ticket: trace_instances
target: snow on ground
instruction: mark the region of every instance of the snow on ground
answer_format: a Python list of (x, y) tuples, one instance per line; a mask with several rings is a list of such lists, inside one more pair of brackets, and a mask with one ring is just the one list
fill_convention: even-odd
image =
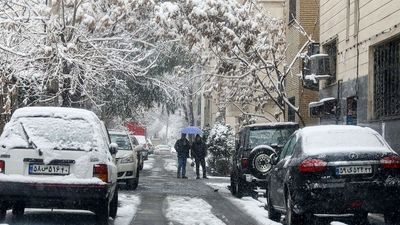
[(153, 156), (149, 156), (148, 159), (149, 160), (144, 161), (144, 164), (143, 169), (146, 170), (151, 170), (153, 168), (154, 164), (154, 160)]
[(165, 161), (164, 166), (165, 170), (173, 172), (176, 172), (177, 170), (177, 160), (171, 159), (165, 159)]
[(170, 196), (166, 198), (168, 206), (166, 210), (166, 215), (167, 219), (171, 221), (170, 224), (171, 225), (175, 223), (183, 224), (202, 225), (225, 225), (225, 223), (215, 216), (212, 212), (212, 206), (202, 199), (196, 198), (186, 197)]
[(114, 224), (123, 225), (129, 225), (133, 219), (137, 211), (137, 209), (141, 202), (141, 200), (139, 196), (133, 195), (119, 194), (118, 198), (119, 200), (119, 206), (117, 216), (114, 222)]

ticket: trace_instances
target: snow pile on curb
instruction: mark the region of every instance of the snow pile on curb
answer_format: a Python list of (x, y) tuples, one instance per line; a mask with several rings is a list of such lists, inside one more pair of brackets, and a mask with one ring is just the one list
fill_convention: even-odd
[(114, 222), (114, 224), (123, 225), (129, 225), (133, 219), (137, 211), (138, 206), (141, 204), (141, 200), (139, 196), (131, 195), (119, 194), (119, 202), (120, 206), (118, 210), (117, 216)]
[(173, 172), (176, 172), (177, 170), (177, 164), (176, 160), (170, 159), (165, 159), (165, 163), (164, 166), (165, 170)]
[(215, 216), (212, 212), (212, 206), (205, 201), (201, 199), (197, 198), (185, 197), (167, 197), (166, 199), (168, 207), (166, 210), (166, 218), (172, 222), (169, 224), (174, 224), (174, 222), (181, 224), (204, 225), (225, 225), (225, 223)]
[(148, 160), (144, 161), (144, 162), (143, 170), (151, 170), (153, 168), (154, 164), (154, 158), (150, 156), (149, 156)]

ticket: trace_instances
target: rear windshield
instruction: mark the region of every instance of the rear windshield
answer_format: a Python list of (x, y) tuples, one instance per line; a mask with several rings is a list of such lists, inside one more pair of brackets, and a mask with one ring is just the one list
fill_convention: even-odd
[(303, 147), (305, 152), (310, 153), (323, 153), (342, 150), (347, 151), (369, 151), (367, 150), (375, 151), (379, 149), (386, 148), (385, 143), (375, 134), (367, 132), (341, 131), (331, 131), (327, 132), (315, 132), (303, 138)]
[(121, 150), (132, 150), (132, 148), (129, 137), (128, 135), (116, 134), (110, 134), (111, 142), (118, 144), (118, 149)]
[(257, 128), (259, 129), (250, 130), (249, 139), (249, 149), (252, 149), (260, 145), (271, 145), (273, 144), (284, 145), (289, 137), (295, 132), (296, 128), (290, 128), (284, 127), (286, 128), (271, 128), (265, 129)]
[(23, 117), (25, 118), (20, 118), (12, 123), (4, 133), (0, 139), (0, 142), (9, 148), (33, 148), (48, 149), (88, 151), (95, 147), (96, 142), (94, 135), (93, 127), (85, 120), (81, 119), (69, 119), (46, 117)]

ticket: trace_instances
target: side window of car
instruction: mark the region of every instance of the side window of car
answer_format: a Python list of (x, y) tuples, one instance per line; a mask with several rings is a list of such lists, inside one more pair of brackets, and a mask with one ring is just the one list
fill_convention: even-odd
[(287, 153), (289, 147), (291, 143), (293, 138), (292, 138), (290, 139), (288, 140), (290, 141), (287, 141), (281, 152), (279, 157), (279, 161), (280, 161), (285, 158), (286, 154), (286, 151)]
[(293, 137), (294, 138), (292, 138), (287, 150), (287, 151), (284, 157), (286, 158), (287, 157), (292, 155), (294, 151), (295, 147), (296, 145), (297, 147), (297, 138), (295, 134)]

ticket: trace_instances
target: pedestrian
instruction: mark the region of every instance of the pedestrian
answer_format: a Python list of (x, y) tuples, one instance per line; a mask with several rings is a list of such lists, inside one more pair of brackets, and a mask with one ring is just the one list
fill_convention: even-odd
[(195, 159), (196, 168), (196, 172), (197, 178), (195, 179), (200, 179), (200, 171), (199, 173), (200, 165), (201, 165), (203, 173), (203, 177), (204, 179), (208, 179), (206, 173), (206, 167), (205, 158), (207, 155), (206, 145), (198, 133), (195, 138), (195, 140), (192, 145), (192, 157), (196, 158)]
[(181, 138), (177, 140), (174, 147), (177, 152), (178, 159), (178, 163), (177, 178), (180, 178), (187, 179), (186, 174), (186, 166), (187, 158), (189, 158), (190, 143), (189, 142), (186, 138), (186, 134), (184, 133), (182, 133)]

